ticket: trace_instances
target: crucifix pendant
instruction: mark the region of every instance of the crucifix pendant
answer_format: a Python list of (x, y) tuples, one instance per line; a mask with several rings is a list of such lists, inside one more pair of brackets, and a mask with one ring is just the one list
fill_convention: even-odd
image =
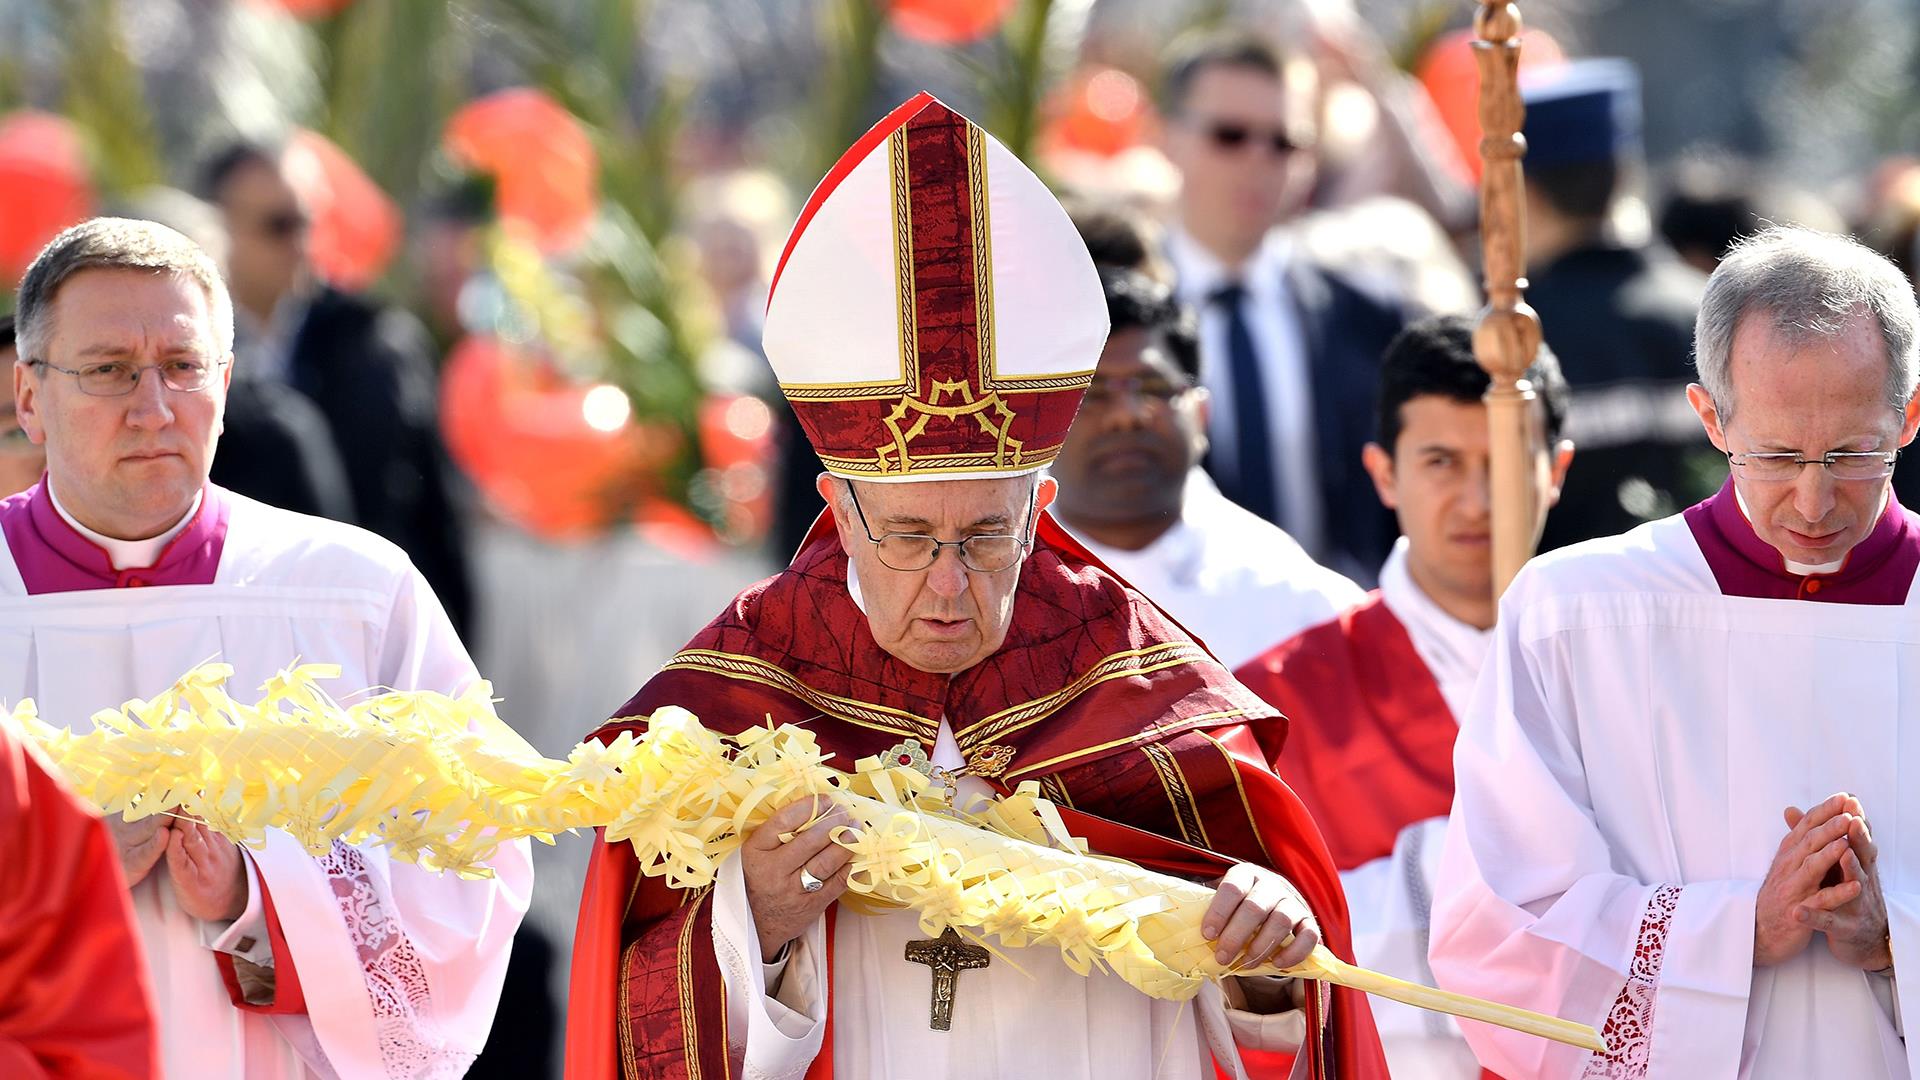
[(936, 939), (909, 941), (904, 948), (906, 961), (929, 966), (932, 975), (931, 1030), (950, 1031), (958, 977), (961, 971), (988, 967), (991, 955), (986, 948), (967, 942), (950, 926)]

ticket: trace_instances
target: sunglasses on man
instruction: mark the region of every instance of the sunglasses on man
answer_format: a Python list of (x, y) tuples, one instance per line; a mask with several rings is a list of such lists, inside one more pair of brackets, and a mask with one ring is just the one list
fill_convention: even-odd
[(1215, 146), (1223, 150), (1236, 151), (1251, 144), (1267, 146), (1275, 156), (1284, 157), (1302, 148), (1285, 131), (1263, 128), (1231, 121), (1210, 121), (1200, 125), (1202, 131)]

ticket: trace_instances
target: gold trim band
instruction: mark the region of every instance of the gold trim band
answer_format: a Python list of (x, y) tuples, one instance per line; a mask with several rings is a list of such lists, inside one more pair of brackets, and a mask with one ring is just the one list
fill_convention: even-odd
[(786, 670), (756, 657), (710, 650), (684, 650), (663, 666), (662, 670), (692, 670), (765, 685), (797, 697), (826, 715), (875, 730), (920, 738), (930, 746), (938, 732), (937, 724), (907, 712), (870, 704), (839, 695), (828, 694), (808, 686)]

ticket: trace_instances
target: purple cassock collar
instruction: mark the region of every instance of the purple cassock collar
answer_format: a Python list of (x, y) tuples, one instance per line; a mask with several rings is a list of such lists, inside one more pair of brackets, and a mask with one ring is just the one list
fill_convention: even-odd
[(192, 521), (165, 546), (152, 567), (114, 570), (109, 553), (76, 531), (55, 509), (44, 478), (30, 489), (0, 501), (0, 528), (29, 595), (128, 587), (211, 584), (215, 578), (228, 528), (230, 504), (222, 489), (209, 483)]
[(1920, 564), (1920, 518), (1906, 509), (1892, 496), (1872, 531), (1848, 552), (1840, 568), (1832, 573), (1803, 576), (1788, 571), (1783, 555), (1759, 537), (1739, 505), (1731, 478), (1715, 496), (1684, 511), (1684, 517), (1724, 595), (1768, 599), (1790, 599), (1865, 605), (1904, 605)]

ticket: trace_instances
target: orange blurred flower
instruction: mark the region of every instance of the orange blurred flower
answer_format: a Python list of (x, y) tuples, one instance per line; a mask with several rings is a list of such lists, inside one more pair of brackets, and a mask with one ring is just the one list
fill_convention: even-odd
[(903, 35), (933, 44), (959, 45), (978, 40), (997, 28), (1004, 20), (1013, 5), (1013, 0), (892, 0), (890, 12), (895, 28)]
[(81, 139), (76, 128), (64, 118), (32, 110), (20, 110), (0, 118), (0, 233), (0, 275), (9, 283), (16, 282), (44, 245), (62, 229), (91, 215), (95, 201)]
[(402, 236), (402, 217), (396, 205), (340, 147), (313, 131), (296, 129), (286, 149), (284, 165), (290, 184), (298, 191), (312, 219), (309, 243), (311, 260), (322, 277), (346, 290), (364, 289), (378, 279), (393, 256)]
[[(1482, 135), (1479, 119), (1479, 71), (1473, 44), (1476, 38), (1471, 30), (1461, 29), (1440, 36), (1430, 44), (1415, 69), (1416, 77), (1426, 90), (1471, 176), (1466, 178), (1478, 185), (1483, 167), (1479, 145)], [(1522, 71), (1565, 63), (1565, 55), (1557, 41), (1543, 30), (1526, 29), (1521, 36), (1520, 65)]]
[(1068, 80), (1049, 104), (1049, 119), (1042, 138), (1049, 149), (1067, 149), (1108, 159), (1146, 140), (1154, 116), (1146, 92), (1137, 79), (1123, 71), (1108, 67), (1094, 67)]
[(660, 452), (623, 412), (610, 409), (602, 389), (570, 382), (525, 353), (492, 337), (474, 336), (459, 341), (446, 361), (441, 385), (441, 422), (450, 453), (497, 511), (532, 533), (550, 539), (595, 535), (612, 522), (613, 507), (648, 457)]
[(559, 103), (541, 91), (524, 87), (500, 91), (464, 105), (449, 121), (442, 141), (448, 153), (463, 165), (494, 177), (498, 210), (502, 218), (527, 225), (542, 248), (550, 251), (568, 248), (581, 238), (597, 206), (597, 155), (585, 127)]

